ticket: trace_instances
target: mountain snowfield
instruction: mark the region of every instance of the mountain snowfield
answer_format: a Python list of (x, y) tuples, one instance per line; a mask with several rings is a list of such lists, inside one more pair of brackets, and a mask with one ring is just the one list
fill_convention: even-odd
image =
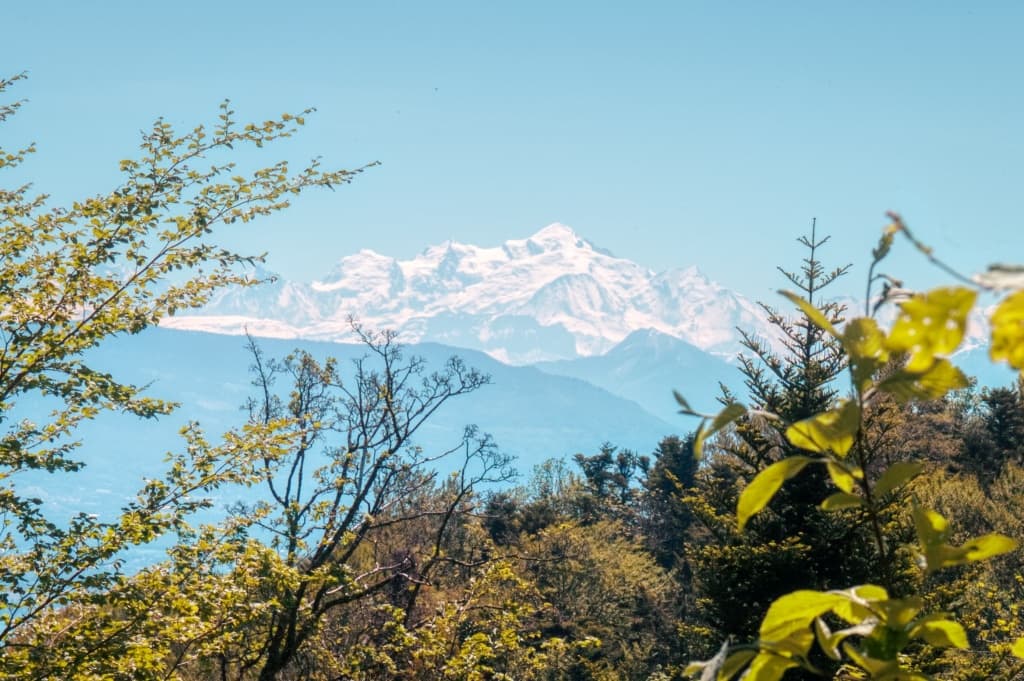
[(687, 342), (709, 353), (731, 358), (738, 350), (736, 326), (772, 337), (761, 308), (744, 297), (708, 280), (696, 267), (657, 272), (592, 245), (567, 226), (555, 222), (525, 239), (510, 240), (492, 248), (449, 241), (429, 248), (407, 261), (365, 250), (342, 258), (324, 278), (307, 283), (281, 280), (266, 285), (223, 292), (203, 310), (166, 319), (162, 325), (177, 329), (281, 338), (340, 341), (351, 340), (350, 316), (369, 328), (397, 330), (403, 343), (435, 342), (483, 351), (502, 362), (519, 364), (602, 355), (636, 331), (650, 329)]

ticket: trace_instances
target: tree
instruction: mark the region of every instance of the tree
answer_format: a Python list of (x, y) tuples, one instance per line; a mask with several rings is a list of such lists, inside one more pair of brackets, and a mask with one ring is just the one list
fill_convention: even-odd
[[(704, 525), (704, 541), (694, 543), (687, 556), (693, 571), (696, 608), (715, 632), (714, 638), (753, 636), (770, 600), (803, 585), (825, 588), (866, 578), (871, 563), (869, 555), (859, 564), (848, 557), (852, 546), (860, 546), (865, 528), (819, 509), (821, 485), (827, 480), (824, 471), (810, 471), (774, 497), (770, 511), (757, 516), (746, 533), (735, 533), (733, 511), (741, 485), (773, 465), (790, 458), (807, 456), (807, 450), (786, 440), (785, 427), (836, 405), (838, 394), (836, 381), (848, 367), (843, 344), (823, 330), (811, 315), (800, 311), (792, 318), (769, 304), (760, 304), (778, 333), (779, 350), (769, 341), (741, 331), (746, 352), (740, 359), (740, 369), (745, 378), (749, 411), (736, 420), (730, 433), (711, 445), (711, 464), (697, 477), (697, 490), (690, 500), (691, 513)], [(813, 308), (831, 325), (840, 324), (847, 310), (842, 304), (822, 298), (825, 289), (848, 271), (849, 265), (827, 270), (820, 260), (820, 251), (829, 239), (817, 237), (815, 221), (810, 234), (797, 240), (807, 251), (798, 272), (777, 268), (796, 290), (792, 297)], [(722, 399), (729, 404), (737, 398), (727, 392)]]
[[(830, 408), (785, 426), (784, 439), (807, 453), (780, 460), (758, 473), (741, 492), (736, 507), (738, 530), (743, 531), (751, 519), (766, 510), (788, 481), (801, 475), (805, 469), (823, 469), (838, 491), (826, 497), (820, 507), (830, 513), (856, 509), (874, 530), (869, 538), (880, 575), (889, 575), (894, 553), (884, 520), (892, 501), (925, 469), (920, 463), (899, 461), (873, 472), (867, 466), (875, 459), (866, 439), (868, 413), (873, 402), (888, 397), (902, 404), (935, 400), (969, 385), (968, 379), (948, 359), (961, 343), (978, 292), (958, 285), (916, 294), (903, 301), (892, 328), (884, 331), (870, 315), (850, 320), (840, 330), (819, 310), (795, 294), (786, 294), (814, 324), (841, 344), (849, 361), (850, 396)], [(975, 564), (1015, 550), (1019, 544), (1008, 536), (992, 532), (960, 542), (946, 516), (915, 498), (909, 506), (917, 544), (909, 548), (922, 577), (899, 595), (886, 586), (870, 583), (826, 590), (802, 588), (775, 598), (758, 627), (756, 644), (733, 646), (727, 641), (710, 661), (690, 665), (689, 672), (726, 681), (741, 673), (746, 681), (777, 681), (791, 669), (803, 674), (821, 674), (820, 659), (841, 667), (841, 678), (904, 679), (923, 681), (929, 678), (922, 669), (922, 651), (947, 648), (969, 649), (968, 633), (953, 614), (928, 610), (932, 578), (941, 571)], [(992, 360), (1005, 360), (1024, 373), (1024, 290), (1005, 296), (992, 315)], [(869, 304), (875, 266), (888, 254), (896, 234), (902, 234), (934, 262), (942, 262), (912, 235), (900, 218), (894, 214), (875, 251), (868, 282)], [(999, 654), (1009, 679), (1024, 671), (1024, 637), (1000, 642)], [(712, 422), (719, 427), (744, 415), (747, 409), (731, 404)]]
[(670, 569), (675, 567), (681, 556), (693, 516), (692, 511), (683, 499), (695, 485), (699, 462), (693, 452), (695, 434), (691, 434), (684, 440), (676, 436), (668, 436), (662, 439), (653, 454), (654, 462), (643, 481), (645, 491), (643, 500), (644, 534), (652, 553), (663, 567)]
[(597, 522), (602, 519), (616, 518), (624, 522), (631, 522), (635, 520), (637, 502), (639, 497), (638, 482), (640, 477), (648, 471), (649, 457), (639, 455), (628, 449), (620, 450), (610, 443), (602, 443), (598, 453), (590, 456), (579, 453), (574, 456), (574, 462), (582, 469), (584, 486), (576, 500), (580, 519), (584, 522)]
[[(267, 429), (280, 422), (290, 444), (285, 451), (262, 457), (261, 474), (269, 500), (238, 508), (240, 518), (249, 518), (269, 537), (274, 567), (257, 591), (270, 605), (253, 620), (241, 622), (249, 640), (239, 650), (227, 652), (240, 679), (251, 666), (259, 669), (259, 679), (277, 679), (301, 654), (331, 612), (367, 601), (376, 594), (389, 592), (406, 629), (416, 621), (416, 602), (438, 571), (452, 565), (468, 568), (485, 564), (490, 558), (472, 546), (465, 552), (452, 551), (452, 535), (475, 508), (474, 490), (480, 485), (509, 479), (508, 458), (498, 453), (491, 439), (468, 427), (461, 441), (448, 451), (428, 453), (415, 445), (413, 438), (426, 421), (448, 401), (476, 391), (490, 380), (453, 356), (440, 371), (428, 372), (423, 358), (405, 358), (393, 332), (370, 333), (354, 325), (368, 356), (355, 360), (347, 377), (332, 358), (321, 364), (306, 352), (297, 352), (280, 361), (268, 360), (250, 338), (257, 397), (249, 402), (250, 420)], [(445, 457), (456, 459), (452, 475), (439, 484), (437, 467)], [(289, 383), (287, 399), (277, 393), (276, 382), (283, 377)]]
[[(80, 513), (69, 519), (47, 517), (42, 502), (19, 493), (18, 480), (26, 470), (68, 475), (82, 467), (74, 456), (76, 426), (103, 411), (119, 411), (150, 419), (169, 412), (174, 405), (143, 395), (141, 389), (88, 366), (86, 351), (116, 336), (137, 333), (178, 311), (203, 305), (214, 291), (230, 285), (255, 285), (242, 268), (262, 259), (218, 247), (214, 231), (235, 223), (240, 225), (287, 208), (292, 197), (309, 189), (346, 184), (364, 169), (323, 171), (315, 161), (294, 173), (285, 161), (241, 175), (232, 159), (235, 147), (263, 147), (292, 134), (308, 112), (240, 127), (226, 102), (216, 124), (180, 132), (161, 119), (143, 136), (139, 158), (121, 161), (122, 182), (106, 194), (83, 199), (65, 207), (52, 207), (28, 185), (0, 189), (0, 421), (5, 429), (0, 438), (0, 548), (0, 672), (28, 676), (28, 664), (48, 665), (53, 671), (33, 674), (72, 678), (76, 666), (125, 653), (124, 643), (142, 625), (128, 622), (99, 636), (85, 633), (94, 623), (84, 616), (69, 631), (47, 631), (45, 625), (55, 608), (92, 610), (108, 595), (125, 586), (117, 556), (127, 547), (146, 543), (170, 531), (186, 531), (188, 514), (206, 504), (205, 493), (225, 482), (251, 480), (254, 471), (249, 454), (253, 441), (265, 440), (270, 450), (277, 438), (255, 426), (235, 434), (222, 446), (209, 446), (196, 426), (185, 431), (186, 451), (172, 458), (166, 478), (149, 482), (115, 520), (105, 520)], [(0, 169), (16, 168), (36, 147), (0, 150)], [(29, 420), (29, 403), (43, 404), (50, 414), (44, 419)], [(0, 123), (18, 112), (22, 101), (0, 105)], [(24, 76), (0, 80), (1, 94)], [(62, 656), (49, 655), (54, 646), (64, 646)]]
[(976, 409), (968, 415), (963, 426), (965, 434), (961, 461), (986, 484), (994, 480), (1008, 463), (1024, 463), (1024, 399), (1021, 395), (1021, 384), (1014, 386), (982, 390)]

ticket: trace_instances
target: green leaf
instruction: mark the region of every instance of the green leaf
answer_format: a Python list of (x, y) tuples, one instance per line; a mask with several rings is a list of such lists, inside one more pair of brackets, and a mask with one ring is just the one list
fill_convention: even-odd
[(820, 452), (831, 451), (840, 456), (845, 455), (852, 446), (857, 432), (860, 426), (860, 408), (854, 400), (845, 400), (837, 409), (831, 410), (793, 424), (786, 431), (786, 437), (793, 445), (809, 451)]
[(959, 287), (944, 287), (915, 295), (900, 305), (901, 311), (888, 336), (887, 345), (891, 351), (910, 353), (907, 369), (912, 372), (919, 372), (929, 369), (936, 356), (952, 353), (959, 345), (965, 332), (968, 316), (978, 294), (970, 289)]
[(876, 618), (873, 608), (875, 603), (885, 601), (889, 598), (887, 591), (881, 587), (869, 584), (855, 587), (845, 590), (832, 592), (843, 596), (845, 600), (833, 608), (833, 613), (849, 623), (858, 624), (869, 618)]
[(743, 681), (778, 681), (788, 669), (799, 666), (795, 661), (781, 656), (766, 652), (760, 652), (753, 660), (743, 677)]
[(746, 409), (741, 403), (733, 402), (724, 407), (716, 416), (713, 420), (710, 427), (709, 432), (713, 433), (720, 430), (730, 423), (738, 419), (746, 413)]
[(829, 460), (826, 463), (828, 472), (834, 484), (841, 490), (847, 493), (852, 493), (857, 479), (863, 479), (863, 473), (860, 468), (855, 466), (851, 467), (845, 463), (841, 463), (837, 461)]
[(1005, 361), (1024, 374), (1024, 289), (1007, 297), (999, 304), (991, 317), (991, 341), (989, 354), (993, 362)]
[(951, 647), (966, 649), (968, 645), (966, 633), (963, 627), (957, 622), (946, 619), (941, 615), (933, 615), (922, 619), (912, 630), (910, 634), (911, 638), (921, 638), (931, 645), (939, 647)]
[(840, 593), (805, 590), (798, 590), (785, 595), (775, 600), (769, 608), (760, 626), (759, 637), (762, 642), (778, 643), (784, 641), (794, 634), (807, 632), (813, 620), (844, 602), (847, 598)]
[(693, 415), (696, 413), (691, 407), (686, 399), (677, 391), (673, 390), (673, 396), (681, 408), (680, 413), (687, 415)]
[(705, 427), (706, 421), (701, 423), (695, 436), (694, 447), (694, 454), (697, 459), (703, 458), (703, 446), (706, 439), (746, 413), (746, 409), (741, 403), (733, 402), (724, 407), (713, 419), (709, 427)]
[(816, 637), (819, 645), (825, 654), (832, 659), (838, 661), (843, 658), (838, 647), (844, 639), (854, 635), (863, 637), (871, 634), (879, 623), (873, 618), (851, 627), (834, 632), (831, 632), (824, 620), (818, 618), (814, 621)]
[(896, 462), (887, 469), (878, 480), (873, 489), (873, 493), (879, 497), (887, 495), (921, 473), (924, 468), (923, 464), (919, 462)]
[(759, 473), (747, 486), (740, 495), (737, 506), (737, 517), (739, 529), (742, 530), (749, 518), (764, 508), (771, 500), (780, 488), (783, 482), (800, 472), (805, 466), (813, 461), (810, 457), (800, 456), (791, 456), (771, 465)]
[(817, 326), (837, 339), (842, 339), (830, 321), (826, 318), (822, 312), (806, 300), (797, 294), (786, 290), (781, 290), (777, 292), (798, 306), (805, 316)]
[(821, 505), (822, 510), (827, 511), (835, 511), (844, 509), (860, 507), (864, 505), (864, 499), (856, 495), (844, 492), (838, 492), (826, 498)]
[(867, 655), (846, 641), (842, 646), (844, 653), (855, 663), (870, 674), (870, 679), (888, 679), (904, 681), (912, 677), (907, 676), (901, 677), (895, 675), (900, 673), (898, 660), (880, 660)]
[(940, 514), (915, 503), (913, 507), (913, 516), (916, 532), (920, 543), (924, 546), (944, 543), (948, 535), (948, 521)]
[(885, 335), (881, 330), (875, 320), (869, 317), (854, 319), (847, 323), (843, 331), (842, 344), (849, 358), (853, 373), (854, 382), (858, 389), (864, 390), (870, 383), (874, 374), (889, 360), (889, 353), (885, 345)]
[(903, 630), (909, 625), (923, 608), (925, 603), (919, 596), (909, 596), (901, 599), (894, 598), (876, 603), (876, 607), (881, 609), (883, 613), (881, 620), (889, 630)]
[(751, 660), (757, 655), (757, 651), (751, 650), (741, 650), (733, 653), (725, 660), (720, 669), (717, 676), (717, 681), (727, 681), (733, 677)]
[(960, 549), (965, 552), (965, 559), (971, 562), (983, 560), (1010, 552), (1016, 549), (1018, 545), (1017, 541), (1007, 536), (996, 533), (991, 533), (971, 540), (965, 543)]
[(878, 390), (891, 394), (900, 404), (915, 400), (928, 400), (939, 399), (952, 390), (968, 387), (969, 382), (966, 376), (946, 359), (938, 359), (924, 372), (914, 372), (904, 368), (892, 374), (878, 385)]
[(832, 633), (827, 624), (821, 618), (816, 618), (814, 621), (815, 636), (819, 646), (826, 655), (832, 659), (837, 661), (841, 659), (841, 655), (838, 649), (838, 642), (832, 639)]

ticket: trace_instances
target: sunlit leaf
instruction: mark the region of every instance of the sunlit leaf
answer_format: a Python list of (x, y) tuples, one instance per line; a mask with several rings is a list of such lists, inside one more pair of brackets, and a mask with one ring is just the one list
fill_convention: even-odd
[(1016, 540), (998, 533), (991, 533), (970, 540), (959, 548), (965, 552), (965, 559), (972, 562), (983, 560), (1010, 552), (1016, 549), (1018, 545)]
[(845, 642), (842, 647), (845, 654), (859, 666), (870, 674), (872, 679), (878, 677), (884, 678), (884, 675), (889, 674), (898, 670), (898, 662), (894, 660), (881, 660), (870, 657), (859, 650), (848, 642)]
[(889, 359), (889, 353), (885, 345), (885, 336), (875, 320), (869, 317), (852, 319), (844, 328), (842, 338), (842, 344), (847, 353), (853, 372), (854, 382), (859, 389), (865, 389), (875, 374)]
[(717, 681), (726, 681), (736, 675), (751, 660), (757, 655), (757, 651), (753, 650), (741, 650), (730, 654), (721, 667), (718, 673)]
[(865, 622), (834, 632), (830, 630), (824, 620), (818, 618), (814, 621), (816, 638), (823, 652), (833, 660), (839, 661), (842, 657), (839, 647), (843, 640), (851, 636), (869, 636), (879, 624), (872, 618)]
[(848, 465), (845, 461), (841, 463), (837, 461), (829, 460), (826, 464), (829, 475), (835, 485), (844, 492), (848, 493), (852, 493), (857, 479), (862, 478), (864, 473), (857, 467)]
[(888, 599), (888, 594), (884, 588), (873, 585), (863, 585), (835, 593), (842, 595), (845, 600), (833, 607), (833, 613), (847, 622), (853, 624), (857, 624), (868, 618), (873, 617), (873, 603), (877, 601), (884, 601)]
[(743, 677), (743, 681), (778, 681), (788, 669), (799, 666), (796, 662), (787, 658), (767, 652), (761, 652), (754, 658)]
[(699, 425), (694, 441), (694, 456), (699, 459), (703, 457), (703, 446), (705, 441), (715, 433), (734, 421), (746, 414), (746, 409), (741, 403), (733, 402), (724, 407), (713, 419), (710, 426), (706, 426), (704, 421)]
[(838, 492), (826, 498), (821, 505), (822, 510), (829, 511), (834, 511), (864, 506), (864, 499), (856, 495), (844, 492)]
[(900, 404), (915, 400), (931, 400), (943, 397), (950, 391), (967, 387), (970, 383), (961, 370), (954, 366), (946, 359), (938, 359), (926, 370), (917, 374), (905, 368), (893, 373), (878, 385), (878, 390), (891, 394)]
[(931, 645), (939, 647), (953, 647), (963, 649), (968, 647), (967, 635), (962, 625), (954, 621), (947, 619), (940, 615), (923, 618), (910, 633), (911, 638), (921, 638)]
[(734, 402), (724, 407), (715, 417), (710, 425), (709, 432), (713, 433), (718, 431), (742, 416), (746, 413), (746, 408), (741, 404)]
[(737, 518), (739, 527), (742, 531), (749, 518), (761, 510), (768, 504), (779, 489), (784, 481), (799, 473), (807, 464), (813, 461), (810, 457), (798, 456), (791, 456), (771, 465), (759, 473), (747, 486), (741, 493), (737, 506)]
[(840, 456), (845, 455), (853, 445), (856, 434), (860, 426), (860, 408), (854, 400), (846, 400), (839, 407), (793, 424), (786, 431), (786, 437), (793, 445), (806, 450), (818, 452), (832, 451)]
[(978, 295), (975, 291), (961, 287), (944, 287), (915, 295), (900, 305), (901, 312), (893, 326), (886, 341), (888, 348), (893, 351), (910, 353), (907, 371), (920, 372), (929, 368), (937, 355), (946, 355), (953, 352), (959, 345), (965, 332), (968, 315)]
[(921, 544), (925, 546), (944, 542), (948, 535), (948, 522), (942, 515), (935, 511), (921, 506), (915, 503), (913, 509), (913, 518), (918, 538)]
[(1011, 648), (1011, 652), (1016, 658), (1024, 659), (1024, 637), (1016, 639)]
[(769, 608), (760, 626), (759, 635), (760, 640), (773, 643), (782, 641), (797, 632), (808, 630), (813, 620), (845, 601), (846, 597), (840, 593), (808, 590), (799, 590), (787, 594), (775, 600)]
[(879, 497), (887, 495), (919, 474), (924, 469), (924, 465), (919, 462), (896, 462), (889, 467), (882, 475), (876, 483), (873, 489), (874, 494)]
[(883, 612), (882, 620), (887, 627), (894, 629), (902, 629), (912, 622), (924, 606), (923, 600), (917, 596), (909, 596), (905, 598), (894, 598), (879, 602), (874, 606)]
[(1024, 289), (1007, 297), (998, 305), (991, 318), (991, 343), (989, 351), (991, 360), (995, 362), (1006, 361), (1014, 368), (1024, 373)]
[(821, 311), (799, 295), (789, 291), (781, 290), (777, 292), (797, 305), (807, 318), (817, 326), (839, 340), (840, 336), (832, 324)]

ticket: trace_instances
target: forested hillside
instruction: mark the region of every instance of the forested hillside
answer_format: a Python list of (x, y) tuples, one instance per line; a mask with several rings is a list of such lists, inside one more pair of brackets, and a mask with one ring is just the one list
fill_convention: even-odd
[[(780, 352), (752, 333), (745, 338), (744, 391), (722, 390), (720, 413), (697, 413), (679, 385), (680, 431), (666, 434), (654, 451), (632, 451), (612, 443), (573, 459), (545, 461), (516, 484), (508, 458), (486, 434), (470, 427), (447, 449), (414, 445), (439, 410), (474, 400), (490, 377), (456, 357), (433, 369), (403, 348), (392, 332), (352, 325), (366, 352), (352, 363), (297, 351), (271, 355), (254, 340), (245, 353), (252, 370), (245, 424), (216, 441), (196, 423), (183, 427), (184, 443), (115, 518), (81, 511), (61, 516), (22, 484), (26, 475), (76, 476), (82, 424), (110, 411), (126, 419), (164, 417), (176, 408), (88, 361), (92, 350), (202, 304), (227, 285), (259, 286), (238, 269), (260, 259), (218, 247), (218, 233), (286, 208), (292, 195), (349, 183), (362, 171), (324, 171), (315, 163), (294, 173), (283, 162), (235, 176), (234, 147), (272, 145), (304, 123), (302, 115), (239, 126), (226, 104), (214, 126), (179, 131), (161, 120), (144, 137), (140, 159), (122, 162), (123, 182), (108, 193), (55, 209), (24, 186), (0, 191), (0, 337), (2, 553), (0, 557), (0, 677), (15, 679), (666, 679), (693, 676), (709, 679), (1015, 679), (1024, 669), (1024, 628), (1018, 615), (1024, 589), (1019, 542), (1024, 524), (1024, 382), (980, 391), (949, 359), (961, 343), (980, 288), (1000, 286), (999, 279), (910, 293), (879, 273), (896, 241), (937, 259), (895, 215), (871, 254), (865, 314), (830, 301), (827, 287), (848, 269), (824, 265), (826, 240), (813, 231), (800, 239), (806, 254), (796, 268), (782, 267), (786, 293), (765, 307), (784, 344)], [(1024, 293), (999, 291), (991, 321), (990, 359), (1024, 370)], [(247, 492), (226, 519), (200, 523), (211, 497), (233, 488)], [(159, 561), (129, 571), (122, 563), (127, 550), (156, 543), (170, 547)], [(900, 306), (891, 328), (882, 328), (872, 316), (881, 304)], [(0, 151), (0, 166), (17, 167), (33, 149)], [(41, 399), (53, 412), (31, 421), (23, 409)], [(16, 103), (0, 107), (0, 121), (18, 112)]]

